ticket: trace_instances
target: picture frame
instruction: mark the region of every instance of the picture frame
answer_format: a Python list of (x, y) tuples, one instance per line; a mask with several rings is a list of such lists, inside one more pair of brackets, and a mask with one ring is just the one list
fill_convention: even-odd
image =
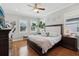
[(19, 30), (22, 34), (22, 32), (26, 32), (27, 30), (27, 21), (25, 20), (20, 20), (19, 23)]

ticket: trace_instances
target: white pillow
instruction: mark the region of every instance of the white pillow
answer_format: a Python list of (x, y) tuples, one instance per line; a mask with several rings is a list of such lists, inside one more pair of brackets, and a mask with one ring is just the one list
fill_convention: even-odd
[(45, 31), (43, 30), (41, 30), (41, 35), (43, 36), (47, 36)]
[(53, 37), (57, 37), (59, 34), (55, 32), (51, 32), (53, 33), (49, 33), (49, 36)]

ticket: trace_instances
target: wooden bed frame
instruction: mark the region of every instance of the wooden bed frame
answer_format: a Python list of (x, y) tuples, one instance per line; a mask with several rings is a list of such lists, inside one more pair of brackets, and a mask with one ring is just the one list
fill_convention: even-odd
[[(41, 56), (46, 56), (49, 51), (50, 50), (59, 46), (60, 46), (61, 42), (62, 41), (60, 41), (47, 51), (47, 53), (42, 54), (42, 48), (40, 47), (35, 43), (28, 39), (27, 42), (28, 46), (29, 46), (33, 49)], [(61, 24), (57, 24), (55, 25), (48, 25), (45, 27), (51, 27), (56, 26), (60, 26), (61, 30), (61, 35), (63, 35), (63, 25)]]

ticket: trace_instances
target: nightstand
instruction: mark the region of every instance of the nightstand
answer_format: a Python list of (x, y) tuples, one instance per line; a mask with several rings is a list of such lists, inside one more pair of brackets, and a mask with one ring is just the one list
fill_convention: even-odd
[(61, 45), (66, 48), (71, 49), (77, 51), (78, 50), (77, 47), (77, 38), (67, 37), (68, 36), (63, 36), (62, 38)]

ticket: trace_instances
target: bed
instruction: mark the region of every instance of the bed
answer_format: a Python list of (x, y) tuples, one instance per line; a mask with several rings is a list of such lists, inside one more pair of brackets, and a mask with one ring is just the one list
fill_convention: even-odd
[(42, 56), (43, 55), (47, 55), (48, 52), (52, 49), (60, 45), (60, 44), (62, 37), (62, 33), (63, 35), (62, 31), (63, 33), (62, 28), (62, 24), (59, 24), (55, 25), (47, 25), (46, 27), (46, 31), (50, 32), (50, 34), (52, 30), (52, 33), (56, 34), (55, 33), (55, 32), (59, 34), (57, 35), (51, 36), (37, 35), (29, 35), (28, 37), (27, 44), (32, 48), (40, 55)]

